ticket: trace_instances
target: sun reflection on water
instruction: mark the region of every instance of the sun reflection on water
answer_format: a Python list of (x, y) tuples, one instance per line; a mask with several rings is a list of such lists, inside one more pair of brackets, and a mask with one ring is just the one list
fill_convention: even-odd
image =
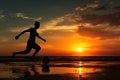
[(77, 68), (77, 73), (78, 73), (80, 78), (90, 76), (88, 74), (99, 72), (103, 71), (101, 70), (103, 69), (92, 67), (88, 67), (84, 65), (87, 63), (83, 63), (81, 60), (79, 63), (79, 68)]
[(79, 65), (80, 67), (78, 69), (79, 72), (78, 72), (81, 76), (82, 74), (82, 62), (80, 61)]

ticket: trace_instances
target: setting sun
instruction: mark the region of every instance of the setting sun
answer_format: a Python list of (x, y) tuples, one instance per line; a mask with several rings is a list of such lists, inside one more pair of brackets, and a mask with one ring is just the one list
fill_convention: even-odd
[(78, 53), (79, 52), (82, 52), (83, 50), (83, 48), (77, 48)]

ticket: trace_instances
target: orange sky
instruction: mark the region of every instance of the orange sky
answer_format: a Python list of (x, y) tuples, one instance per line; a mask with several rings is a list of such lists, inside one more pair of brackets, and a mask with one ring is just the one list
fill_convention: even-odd
[[(69, 2), (67, 0), (65, 1), (59, 1), (59, 3), (55, 1), (48, 2), (48, 5), (46, 5), (47, 2), (41, 0), (37, 2), (35, 2), (31, 0), (30, 4), (27, 4), (27, 8), (25, 2), (21, 1), (21, 2), (24, 6), (16, 5), (14, 6), (9, 4), (8, 6), (5, 6), (6, 2), (3, 2), (0, 6), (0, 45), (0, 55), (12, 55), (12, 53), (18, 51), (22, 51), (25, 49), (26, 45), (29, 35), (29, 33), (26, 33), (23, 35), (17, 40), (15, 40), (15, 36), (25, 29), (31, 28), (36, 20), (41, 22), (41, 26), (38, 31), (38, 32), (41, 36), (47, 40), (47, 42), (45, 43), (38, 39), (36, 41), (41, 47), (42, 48), (38, 55), (62, 56), (120, 56), (120, 19), (119, 0), (114, 1), (112, 0), (108, 1), (108, 0), (103, 1), (99, 0), (83, 1), (77, 0)], [(34, 50), (32, 50), (30, 54), (25, 55), (25, 56), (29, 55), (33, 55), (32, 54)], [(77, 48), (81, 48), (82, 50), (80, 53)], [(11, 2), (11, 4), (14, 4), (16, 2)]]

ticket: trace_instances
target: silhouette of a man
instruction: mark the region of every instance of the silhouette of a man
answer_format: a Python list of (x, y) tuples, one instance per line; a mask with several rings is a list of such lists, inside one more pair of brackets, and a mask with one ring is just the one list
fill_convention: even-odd
[(33, 55), (32, 56), (33, 59), (35, 56), (41, 48), (36, 42), (35, 43), (36, 37), (37, 37), (45, 42), (47, 41), (40, 36), (39, 35), (37, 32), (37, 30), (40, 26), (40, 22), (35, 21), (37, 22), (34, 23), (34, 28), (32, 28), (25, 30), (19, 34), (19, 35), (14, 38), (17, 39), (23, 34), (26, 32), (30, 32), (30, 35), (28, 40), (27, 43), (26, 49), (24, 51), (16, 52), (13, 53), (13, 57), (15, 57), (16, 54), (28, 54), (31, 50), (32, 48), (36, 50), (35, 51)]

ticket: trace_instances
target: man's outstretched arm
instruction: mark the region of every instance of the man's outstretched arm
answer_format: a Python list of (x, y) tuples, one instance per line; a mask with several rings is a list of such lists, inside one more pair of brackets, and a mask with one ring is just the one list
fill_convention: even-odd
[(15, 37), (15, 39), (17, 39), (23, 34), (26, 32), (29, 32), (30, 29), (29, 29), (22, 31), (20, 34)]
[(43, 38), (37, 33), (37, 37), (45, 42), (47, 41)]

